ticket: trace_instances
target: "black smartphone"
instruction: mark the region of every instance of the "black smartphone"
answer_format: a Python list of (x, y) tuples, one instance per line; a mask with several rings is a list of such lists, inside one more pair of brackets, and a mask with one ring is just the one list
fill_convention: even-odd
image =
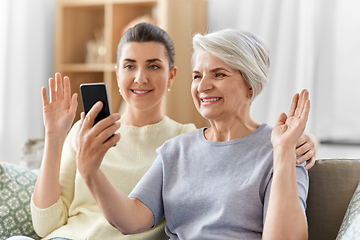
[(80, 89), (85, 115), (89, 112), (93, 105), (99, 101), (103, 102), (103, 107), (99, 114), (97, 116), (95, 120), (94, 125), (101, 120), (105, 118), (111, 114), (111, 111), (109, 98), (107, 84), (105, 83), (86, 83), (80, 85)]

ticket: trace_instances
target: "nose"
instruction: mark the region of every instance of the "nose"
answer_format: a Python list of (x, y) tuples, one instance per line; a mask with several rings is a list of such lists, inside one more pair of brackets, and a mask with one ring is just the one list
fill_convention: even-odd
[(134, 80), (134, 82), (140, 85), (145, 84), (148, 82), (147, 77), (145, 71), (144, 71), (140, 69), (136, 72), (136, 74)]
[(197, 90), (199, 92), (206, 92), (212, 89), (212, 86), (211, 79), (210, 79), (205, 76), (204, 75), (198, 83)]

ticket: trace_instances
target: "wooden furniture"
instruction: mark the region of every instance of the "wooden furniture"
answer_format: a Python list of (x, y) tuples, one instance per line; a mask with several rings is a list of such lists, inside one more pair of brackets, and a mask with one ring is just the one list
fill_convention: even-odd
[[(207, 29), (207, 0), (58, 0), (56, 10), (55, 51), (55, 71), (59, 72), (70, 77), (73, 92), (79, 93), (79, 87), (80, 83), (99, 82), (106, 82), (109, 88), (112, 112), (119, 111), (122, 99), (118, 91), (115, 70), (117, 55), (117, 46), (125, 28), (130, 22), (142, 16), (146, 16), (152, 19), (156, 19), (156, 24), (166, 31), (174, 41), (176, 54), (175, 64), (179, 70), (174, 84), (167, 94), (164, 109), (167, 116), (181, 123), (194, 123), (199, 127), (205, 126), (206, 122), (198, 113), (194, 106), (190, 92), (191, 78), (191, 60), (192, 46), (191, 39), (194, 34), (199, 32), (204, 33)], [(79, 105), (76, 120), (83, 109), (80, 94), (78, 99)], [(92, 51), (86, 49), (94, 49)]]

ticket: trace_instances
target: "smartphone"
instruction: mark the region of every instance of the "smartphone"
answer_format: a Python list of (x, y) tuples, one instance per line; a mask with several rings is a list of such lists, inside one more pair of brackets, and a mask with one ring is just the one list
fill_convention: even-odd
[(99, 101), (103, 102), (103, 107), (102, 109), (95, 119), (94, 125), (101, 120), (105, 118), (111, 114), (110, 101), (109, 102), (108, 88), (106, 83), (86, 83), (80, 85), (80, 89), (85, 115), (89, 112), (93, 105)]

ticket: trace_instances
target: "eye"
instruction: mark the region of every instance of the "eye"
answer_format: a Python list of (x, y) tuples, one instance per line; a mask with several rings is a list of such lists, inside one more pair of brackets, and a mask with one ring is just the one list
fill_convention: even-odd
[(224, 77), (227, 75), (220, 73), (216, 73), (215, 76), (215, 77), (219, 78)]
[(194, 81), (202, 78), (201, 77), (200, 75), (199, 75), (193, 75), (193, 79)]
[(154, 70), (159, 69), (159, 66), (155, 65), (150, 65), (149, 68)]
[(125, 69), (130, 70), (135, 68), (135, 66), (130, 64), (126, 64), (124, 67)]

